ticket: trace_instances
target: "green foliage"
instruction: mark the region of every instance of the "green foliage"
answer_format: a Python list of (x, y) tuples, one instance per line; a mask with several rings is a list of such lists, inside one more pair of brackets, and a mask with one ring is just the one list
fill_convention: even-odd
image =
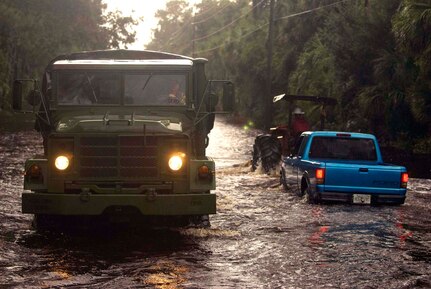
[[(414, 150), (430, 151), (431, 122), (431, 0), (353, 0), (349, 1), (325, 0), (275, 0), (275, 6), (271, 96), (286, 92), (309, 95), (331, 96), (338, 100), (338, 106), (327, 109), (327, 119), (333, 129), (373, 132), (384, 142), (389, 142)], [(161, 49), (168, 38), (179, 34), (169, 32), (168, 26), (177, 26), (182, 32), (182, 41), (189, 44), (186, 49), (170, 51), (210, 58), (208, 73), (211, 77), (230, 78), (236, 82), (240, 113), (255, 120), (256, 125), (263, 125), (263, 104), (267, 94), (267, 63), (269, 7), (270, 0), (237, 1), (215, 0), (204, 0), (194, 9), (170, 11), (171, 19), (160, 17), (158, 33), (152, 43), (159, 43)], [(320, 120), (320, 106), (312, 103), (298, 102), (314, 125)], [(273, 107), (276, 123), (286, 122), (288, 118), (286, 104), (277, 104)]]
[(408, 61), (410, 65), (407, 67), (405, 75), (411, 75), (405, 85), (406, 97), (411, 109), (415, 121), (428, 129), (428, 134), (431, 130), (431, 0), (418, 2), (417, 1), (405, 0), (393, 20), (393, 31), (396, 37), (397, 49)]
[[(272, 76), (269, 80), (267, 60), (269, 46), (268, 37), (270, 0), (204, 0), (192, 7), (186, 0), (170, 0), (164, 9), (158, 11), (159, 26), (154, 30), (154, 38), (147, 48), (209, 59), (207, 74), (211, 79), (231, 79), (236, 83), (239, 112), (259, 126), (264, 126), (264, 100), (281, 93), (329, 96), (338, 99), (338, 105), (327, 109), (328, 128), (335, 129), (373, 132), (383, 141), (394, 143), (412, 150), (430, 151), (431, 123), (431, 0), (352, 0), (348, 1), (330, 0), (274, 0), (275, 5), (272, 64)], [(0, 4), (0, 95), (9, 95), (12, 80), (17, 77), (38, 77), (49, 60), (59, 54), (75, 51), (124, 47), (133, 42), (135, 35), (130, 28), (136, 21), (117, 12), (104, 14), (105, 6), (101, 0), (2, 0)], [(297, 102), (315, 126), (320, 117), (320, 106), (313, 103)], [(287, 104), (276, 103), (273, 108), (274, 124), (287, 122)], [(8, 107), (10, 101), (3, 97), (1, 107)], [(271, 81), (271, 94), (267, 90), (267, 81)]]
[[(239, 112), (259, 126), (264, 126), (264, 100), (281, 93), (329, 96), (338, 99), (338, 105), (327, 109), (328, 128), (335, 129), (373, 132), (384, 142), (390, 142), (411, 150), (429, 151), (431, 135), (431, 0), (347, 0), (274, 0), (275, 5), (272, 64), (272, 77), (268, 80), (268, 37), (270, 0), (203, 0), (193, 7), (184, 0), (170, 0), (164, 9), (158, 11), (159, 26), (154, 30), (154, 38), (147, 48), (209, 59), (207, 74), (211, 79), (231, 79), (236, 83)], [(135, 35), (130, 28), (136, 21), (117, 12), (104, 13), (105, 5), (99, 0), (2, 0), (0, 4), (0, 95), (9, 95), (12, 80), (17, 77), (38, 77), (48, 61), (59, 54), (75, 51), (124, 47), (133, 42)], [(320, 117), (320, 106), (313, 103), (297, 102), (315, 127)], [(273, 108), (274, 124), (287, 122), (287, 103), (276, 103)], [(2, 107), (8, 107), (10, 101), (3, 96)], [(267, 81), (271, 81), (271, 94), (267, 90)]]
[(159, 20), (159, 27), (154, 30), (154, 40), (148, 45), (148, 49), (165, 51), (168, 52), (173, 52), (179, 54), (190, 54), (191, 48), (190, 44), (191, 44), (192, 33), (191, 24), (193, 20), (192, 15), (192, 11), (186, 1), (180, 0), (168, 2), (165, 10), (159, 10), (155, 15)]
[[(130, 32), (131, 25), (136, 24), (135, 20), (129, 17), (124, 17), (118, 12), (112, 12), (105, 15), (106, 5), (100, 0), (40, 0), (36, 1), (28, 0), (2, 0), (0, 4), (0, 87), (5, 96), (9, 95), (12, 82), (14, 78), (40, 78), (42, 71), (49, 61), (59, 54), (88, 50), (114, 48), (134, 42), (134, 33)], [(4, 96), (1, 103), (2, 108), (8, 108), (10, 100)]]

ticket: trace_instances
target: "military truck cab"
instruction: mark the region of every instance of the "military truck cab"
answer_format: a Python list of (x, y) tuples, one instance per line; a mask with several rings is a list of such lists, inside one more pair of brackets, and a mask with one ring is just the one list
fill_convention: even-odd
[[(133, 210), (144, 216), (198, 216), (216, 213), (216, 195), (210, 191), (215, 189), (215, 165), (213, 160), (205, 155), (205, 149), (208, 144), (208, 134), (214, 125), (214, 113), (233, 110), (233, 84), (228, 81), (211, 81), (206, 79), (204, 69), (206, 60), (159, 52), (143, 51), (112, 50), (75, 53), (57, 57), (47, 66), (41, 88), (36, 84), (27, 96), (27, 101), (35, 107), (36, 127), (43, 135), (45, 152), (44, 156), (26, 160), (25, 167), (24, 190), (22, 196), (22, 212), (40, 216), (102, 215), (113, 211), (117, 212)], [(21, 111), (25, 105), (23, 88), (29, 80), (16, 80), (14, 87), (14, 108)]]

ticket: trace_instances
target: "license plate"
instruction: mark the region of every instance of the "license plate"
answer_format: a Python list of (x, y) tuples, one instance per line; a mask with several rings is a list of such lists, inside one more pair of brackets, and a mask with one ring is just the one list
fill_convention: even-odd
[(371, 195), (367, 194), (353, 194), (353, 203), (356, 204), (371, 204)]

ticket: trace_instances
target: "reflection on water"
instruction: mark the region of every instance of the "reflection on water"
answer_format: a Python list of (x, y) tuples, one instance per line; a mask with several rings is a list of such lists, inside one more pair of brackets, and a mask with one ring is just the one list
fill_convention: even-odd
[(181, 284), (183, 284), (186, 280), (184, 276), (188, 273), (188, 268), (174, 263), (170, 261), (164, 260), (159, 260), (153, 265), (148, 268), (148, 270), (150, 273), (142, 282), (143, 284), (148, 285), (152, 285), (156, 288), (165, 289), (169, 289), (182, 288)]
[(253, 148), (254, 139), (259, 133), (259, 131), (252, 129), (245, 129), (240, 126), (236, 126), (226, 125), (222, 119), (217, 119), (214, 127), (209, 135), (209, 145), (206, 151), (206, 154), (215, 160), (217, 168), (226, 168), (231, 167), (234, 165), (242, 164), (251, 160)]
[[(97, 285), (106, 288), (117, 288), (121, 285), (131, 288), (141, 288), (145, 285), (161, 288), (181, 288), (180, 286), (186, 279), (189, 269), (187, 262), (182, 262), (183, 257), (188, 256), (190, 261), (197, 261), (193, 254), (199, 254), (199, 258), (203, 258), (209, 252), (201, 249), (197, 243), (190, 238), (185, 238), (183, 233), (179, 230), (169, 229), (152, 230), (140, 228), (119, 228), (115, 230), (65, 230), (61, 232), (39, 234), (31, 233), (22, 236), (17, 242), (23, 250), (32, 251), (33, 267), (27, 269), (26, 275), (32, 275), (37, 277), (39, 283), (44, 286)], [(36, 284), (30, 279), (23, 279), (21, 284)], [(176, 255), (180, 256), (178, 261)]]
[(276, 174), (270, 176), (257, 172), (251, 172), (249, 163), (255, 131), (232, 126), (219, 119), (211, 133), (208, 154), (215, 159), (217, 168), (217, 215), (211, 216), (211, 228), (158, 228), (90, 226), (86, 228), (41, 234), (35, 233), (30, 227), (31, 217), (20, 213), (20, 196), (22, 180), (22, 166), (24, 159), (42, 151), (39, 136), (33, 132), (5, 133), (0, 136), (0, 183), (2, 191), (0, 197), (0, 285), (6, 288), (271, 288), (431, 288), (431, 180), (411, 179), (406, 205), (400, 206), (353, 206), (345, 204), (312, 205), (281, 188)]
[(191, 236), (195, 238), (205, 238), (212, 237), (225, 238), (240, 237), (240, 232), (236, 230), (226, 230), (214, 228), (188, 228), (184, 229), (180, 229), (182, 234), (187, 236)]
[(316, 232), (315, 232), (309, 237), (309, 241), (311, 245), (316, 245), (323, 244), (325, 241), (324, 234), (327, 233), (330, 227), (328, 226), (320, 226)]

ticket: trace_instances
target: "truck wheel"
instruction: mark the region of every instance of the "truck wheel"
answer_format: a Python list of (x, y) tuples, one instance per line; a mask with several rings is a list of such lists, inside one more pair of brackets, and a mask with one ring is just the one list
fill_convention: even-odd
[(255, 142), (253, 148), (253, 153), (252, 170), (254, 171), (260, 158), (261, 163), (265, 173), (269, 174), (271, 169), (275, 169), (279, 163), (281, 159), (281, 149), (280, 144), (277, 138), (272, 135), (267, 134), (263, 135), (256, 136)]
[(189, 217), (189, 226), (196, 227), (205, 228), (209, 228), (210, 226), (209, 215), (194, 215)]
[(403, 205), (405, 202), (405, 198), (404, 198), (400, 200), (392, 203), (392, 205), (397, 206)]
[(37, 231), (48, 231), (57, 227), (58, 225), (58, 219), (51, 215), (39, 214), (35, 214), (32, 223), (32, 227)]
[(201, 221), (200, 225), (205, 228), (209, 228), (211, 226), (209, 218), (209, 215), (201, 215), (200, 218), (201, 216)]
[(257, 145), (256, 144), (256, 139), (255, 141), (255, 145), (254, 143), (253, 148), (252, 165), (252, 171), (254, 172), (256, 170), (260, 156), (260, 153)]

